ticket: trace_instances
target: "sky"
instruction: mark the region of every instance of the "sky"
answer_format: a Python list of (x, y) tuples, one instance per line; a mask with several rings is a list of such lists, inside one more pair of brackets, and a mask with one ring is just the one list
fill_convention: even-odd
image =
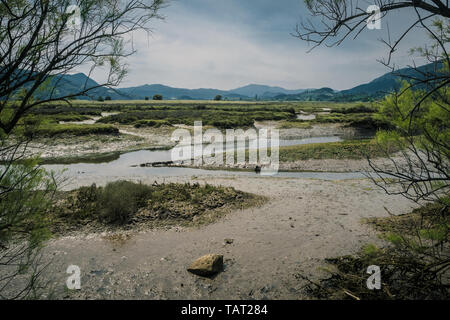
[[(129, 68), (129, 74), (119, 87), (130, 87), (148, 84), (161, 84), (182, 88), (212, 88), (228, 90), (250, 84), (260, 84), (283, 87), (287, 89), (299, 89), (329, 87), (338, 90), (347, 89), (369, 81), (390, 71), (376, 60), (387, 56), (387, 49), (378, 39), (386, 36), (388, 25), (392, 37), (399, 33), (415, 14), (411, 11), (382, 19), (381, 30), (366, 30), (355, 40), (348, 40), (338, 47), (319, 47), (308, 53), (311, 46), (291, 35), (300, 21), (311, 17), (302, 0), (171, 0), (169, 6), (160, 12), (166, 18), (162, 21), (155, 21), (150, 25), (153, 31), (150, 36), (142, 32), (133, 33), (133, 45), (138, 52), (125, 60)], [(399, 66), (411, 65), (413, 58), (406, 53), (406, 49), (423, 43), (425, 34), (419, 30), (404, 40), (402, 49), (395, 56)], [(361, 2), (360, 7), (368, 7), (371, 2)]]

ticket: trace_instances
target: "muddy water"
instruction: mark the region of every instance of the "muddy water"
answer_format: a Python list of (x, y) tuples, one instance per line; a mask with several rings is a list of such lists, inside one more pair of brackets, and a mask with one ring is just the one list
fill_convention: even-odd
[[(59, 172), (65, 170), (63, 175), (69, 179), (77, 181), (77, 185), (85, 181), (97, 181), (98, 183), (105, 182), (115, 179), (149, 179), (153, 177), (162, 177), (183, 176), (187, 177), (202, 176), (256, 176), (256, 173), (249, 171), (208, 170), (192, 168), (166, 167), (140, 167), (139, 165), (143, 163), (156, 162), (165, 162), (171, 160), (172, 150), (140, 150), (142, 151), (131, 152), (120, 155), (118, 159), (112, 161), (100, 163), (80, 163), (65, 165), (45, 165), (47, 169)], [(339, 180), (361, 178), (365, 177), (363, 173), (357, 172), (338, 173), (330, 172), (279, 172), (274, 176), (279, 177), (306, 178), (311, 178), (327, 180)], [(342, 138), (335, 136), (320, 137), (300, 139), (284, 140), (280, 140), (280, 146), (289, 146), (342, 141)]]
[(298, 114), (297, 117), (298, 120), (314, 120), (316, 119), (316, 115), (314, 114)]

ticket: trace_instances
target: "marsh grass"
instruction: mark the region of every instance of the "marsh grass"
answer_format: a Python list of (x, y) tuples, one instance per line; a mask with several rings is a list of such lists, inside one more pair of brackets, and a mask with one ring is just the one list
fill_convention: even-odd
[(203, 125), (210, 125), (219, 128), (238, 128), (253, 127), (254, 121), (273, 120), (285, 120), (294, 117), (294, 114), (290, 112), (274, 110), (273, 111), (235, 110), (201, 109), (196, 108), (192, 109), (178, 109), (161, 110), (152, 110), (125, 112), (115, 115), (108, 116), (98, 120), (97, 123), (108, 123), (131, 124), (138, 126), (147, 124), (154, 125), (163, 123), (171, 125), (176, 124), (193, 125), (197, 121), (202, 121)]
[(303, 121), (291, 120), (287, 120), (289, 121), (282, 121), (278, 124), (277, 129), (291, 129), (295, 128), (300, 129), (308, 129), (312, 128), (312, 127), (311, 123)]
[(172, 125), (169, 121), (161, 120), (139, 120), (134, 123), (134, 127), (136, 128), (149, 127), (155, 128), (159, 128), (163, 126), (172, 126)]
[(127, 181), (114, 181), (103, 187), (98, 187), (94, 184), (89, 187), (82, 187), (73, 191), (61, 193), (57, 204), (50, 214), (54, 233), (62, 234), (82, 228), (91, 229), (96, 231), (101, 230), (130, 229), (138, 226), (157, 227), (174, 225), (193, 226), (213, 222), (230, 210), (241, 209), (262, 203), (264, 198), (236, 190), (230, 187), (219, 187), (194, 183), (178, 184), (174, 183), (149, 185)]
[(52, 137), (66, 135), (75, 136), (98, 135), (119, 135), (119, 129), (113, 125), (107, 124), (94, 124), (90, 125), (74, 124), (44, 124), (46, 125), (41, 125), (34, 129), (30, 131), (25, 131), (25, 136)]
[(280, 147), (279, 153), (280, 157), (280, 162), (291, 162), (299, 160), (318, 159), (363, 159), (369, 156), (372, 158), (382, 157), (386, 156), (386, 152), (392, 154), (400, 150), (397, 147), (393, 146), (386, 150), (378, 145), (375, 140), (350, 140), (341, 142), (321, 143), (304, 145)]

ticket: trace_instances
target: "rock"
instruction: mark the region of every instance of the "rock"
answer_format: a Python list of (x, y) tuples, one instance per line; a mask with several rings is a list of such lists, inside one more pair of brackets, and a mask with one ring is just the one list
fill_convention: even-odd
[(223, 270), (223, 256), (215, 254), (209, 254), (199, 258), (193, 262), (187, 270), (192, 273), (197, 275), (204, 276), (211, 276)]

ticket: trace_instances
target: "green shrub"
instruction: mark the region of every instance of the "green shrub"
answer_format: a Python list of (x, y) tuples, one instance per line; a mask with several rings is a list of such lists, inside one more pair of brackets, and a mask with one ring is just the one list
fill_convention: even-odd
[(135, 183), (127, 181), (115, 181), (107, 184), (105, 187), (98, 190), (98, 203), (101, 213), (103, 219), (110, 223), (116, 223), (123, 224), (129, 221), (132, 215), (136, 213), (139, 208), (145, 205), (146, 201), (150, 196), (152, 192), (151, 186), (148, 186), (141, 183)]

